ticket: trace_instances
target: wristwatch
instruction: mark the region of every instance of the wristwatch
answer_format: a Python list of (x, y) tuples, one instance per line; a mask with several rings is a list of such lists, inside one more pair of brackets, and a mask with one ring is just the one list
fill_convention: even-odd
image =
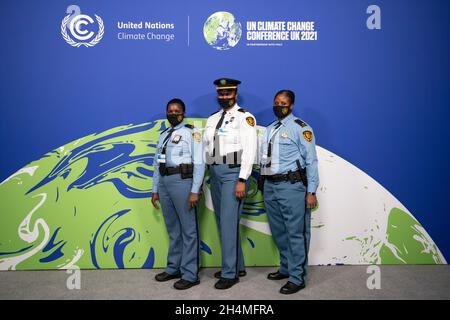
[(239, 178), (240, 179), (237, 181), (242, 182), (246, 183), (247, 180), (243, 178)]
[(316, 195), (316, 193), (314, 192), (306, 192), (312, 195)]

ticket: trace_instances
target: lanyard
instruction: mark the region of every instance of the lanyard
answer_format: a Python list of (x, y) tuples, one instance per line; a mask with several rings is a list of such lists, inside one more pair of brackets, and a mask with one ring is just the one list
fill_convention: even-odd
[(166, 152), (166, 145), (167, 145), (169, 140), (171, 136), (175, 130), (174, 128), (171, 128), (166, 137), (163, 141), (161, 148), (162, 148), (161, 153), (161, 154), (165, 154)]
[(271, 157), (272, 146), (275, 135), (281, 128), (281, 122), (279, 122), (272, 130), (270, 134), (269, 135), (268, 142), (268, 146), (267, 157)]
[(268, 139), (268, 141), (271, 141), (273, 136), (281, 129), (281, 125), (276, 124), (278, 125), (274, 127), (271, 131), (270, 135)]

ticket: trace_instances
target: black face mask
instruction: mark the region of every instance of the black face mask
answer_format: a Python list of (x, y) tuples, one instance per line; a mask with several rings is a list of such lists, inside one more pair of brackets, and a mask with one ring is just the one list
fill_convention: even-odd
[(176, 126), (183, 121), (184, 117), (182, 114), (167, 114), (167, 119), (169, 123), (173, 126)]
[(290, 106), (278, 106), (274, 105), (273, 107), (273, 111), (276, 117), (280, 119), (284, 118), (291, 113), (291, 111)]
[(222, 109), (223, 108), (228, 108), (234, 106), (235, 103), (235, 99), (233, 98), (219, 99), (218, 97), (218, 102)]

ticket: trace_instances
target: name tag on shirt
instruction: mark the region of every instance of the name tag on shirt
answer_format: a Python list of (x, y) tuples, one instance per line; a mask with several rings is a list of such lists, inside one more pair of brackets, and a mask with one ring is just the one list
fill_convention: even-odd
[(225, 128), (222, 127), (218, 129), (218, 133), (216, 134), (221, 135), (226, 135), (228, 132), (229, 131)]

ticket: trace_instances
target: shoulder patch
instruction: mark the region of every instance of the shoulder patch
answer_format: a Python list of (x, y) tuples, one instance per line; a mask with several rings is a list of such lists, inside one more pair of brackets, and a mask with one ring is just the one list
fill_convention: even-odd
[(244, 113), (247, 112), (245, 109), (241, 108), (240, 107), (237, 111)]
[(200, 132), (194, 132), (192, 135), (195, 142), (197, 142), (197, 143), (201, 142), (202, 138), (202, 136)]
[(302, 127), (308, 126), (307, 125), (307, 124), (301, 120), (300, 119), (296, 119), (295, 122), (301, 126)]
[(190, 129), (194, 129), (194, 126), (190, 124), (187, 124), (184, 126)]
[(249, 125), (253, 127), (255, 126), (255, 122), (254, 118), (249, 116), (250, 117), (246, 117), (246, 120)]
[(313, 133), (311, 131), (307, 130), (306, 129), (303, 133), (303, 135), (304, 139), (308, 142), (311, 142), (313, 138)]

